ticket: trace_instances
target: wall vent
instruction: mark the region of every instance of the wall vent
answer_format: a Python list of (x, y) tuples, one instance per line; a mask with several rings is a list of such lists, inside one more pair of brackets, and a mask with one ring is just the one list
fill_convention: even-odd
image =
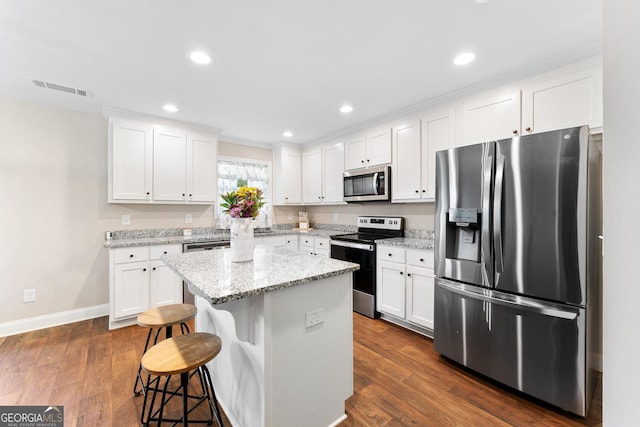
[(32, 79), (33, 84), (38, 87), (60, 91), (85, 97), (89, 96), (89, 92), (85, 90), (79, 89), (74, 88), (58, 84), (44, 81), (40, 80)]

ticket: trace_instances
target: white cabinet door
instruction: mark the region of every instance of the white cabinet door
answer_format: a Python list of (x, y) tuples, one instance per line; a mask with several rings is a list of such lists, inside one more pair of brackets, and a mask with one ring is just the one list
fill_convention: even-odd
[(113, 314), (115, 319), (136, 315), (148, 309), (149, 305), (149, 273), (148, 269), (149, 263), (145, 261), (120, 264), (114, 265), (114, 289)]
[(153, 143), (154, 151), (153, 159), (154, 169), (154, 182), (153, 199), (156, 201), (185, 201), (187, 196), (186, 190), (187, 160), (187, 140), (186, 133), (182, 131), (160, 128), (154, 129), (154, 139)]
[(322, 161), (323, 165), (323, 203), (339, 203), (343, 202), (343, 191), (344, 155), (344, 144), (340, 142), (323, 148), (323, 157)]
[(427, 114), (422, 120), (422, 132), (423, 146), (422, 157), (423, 161), (422, 172), (422, 188), (424, 192), (423, 196), (427, 199), (435, 199), (436, 173), (436, 152), (455, 147), (455, 110), (451, 108)]
[(188, 201), (193, 202), (212, 203), (216, 200), (217, 192), (217, 140), (213, 138), (189, 134), (187, 144), (187, 187)]
[(150, 287), (149, 291), (150, 299), (149, 308), (165, 305), (182, 303), (182, 281), (178, 275), (174, 272), (165, 264), (161, 261), (150, 261)]
[(585, 125), (595, 128), (602, 126), (602, 75), (600, 66), (579, 72), (532, 84), (523, 90), (523, 134), (534, 133)]
[(391, 171), (392, 175), (392, 201), (411, 200), (420, 199), (422, 195), (421, 181), (422, 167), (420, 128), (420, 121), (417, 120), (393, 129), (393, 140), (392, 142), (394, 163)]
[(406, 299), (405, 290), (404, 264), (378, 261), (377, 266), (377, 310), (404, 319), (405, 315), (405, 303)]
[(298, 236), (292, 235), (287, 235), (286, 238), (286, 243), (285, 245), (286, 249), (297, 252), (299, 247), (298, 242)]
[(462, 108), (462, 136), (461, 145), (466, 145), (513, 137), (520, 134), (521, 101), (520, 90), (508, 91), (498, 90), (482, 97), (464, 101)]
[(302, 202), (301, 191), (301, 183), (302, 179), (301, 168), (301, 154), (297, 152), (288, 151), (284, 153), (283, 160), (282, 175), (283, 173), (283, 185), (284, 203), (289, 204), (298, 204)]
[(109, 197), (110, 201), (126, 200), (145, 201), (151, 201), (152, 177), (152, 156), (153, 126), (148, 124), (125, 120), (113, 119), (110, 124), (111, 128), (111, 134), (110, 153), (111, 157), (110, 178), (110, 188)]
[(406, 266), (407, 307), (406, 320), (433, 330), (434, 310), (434, 277), (433, 270), (419, 267)]
[(306, 152), (302, 154), (302, 195), (304, 203), (320, 203), (323, 201), (322, 180), (322, 148), (318, 148), (314, 150)]
[(374, 130), (367, 133), (366, 138), (365, 150), (366, 156), (365, 162), (367, 167), (386, 164), (390, 164), (392, 160), (391, 149), (391, 128), (382, 128), (380, 129)]
[(345, 170), (349, 170), (363, 168), (366, 166), (365, 161), (365, 135), (359, 135), (349, 139), (345, 141), (345, 160), (344, 162)]

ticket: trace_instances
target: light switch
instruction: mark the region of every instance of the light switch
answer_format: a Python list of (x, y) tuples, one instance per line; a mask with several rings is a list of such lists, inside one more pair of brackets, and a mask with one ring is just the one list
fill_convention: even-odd
[(122, 225), (130, 225), (131, 223), (131, 216), (129, 215), (122, 215)]

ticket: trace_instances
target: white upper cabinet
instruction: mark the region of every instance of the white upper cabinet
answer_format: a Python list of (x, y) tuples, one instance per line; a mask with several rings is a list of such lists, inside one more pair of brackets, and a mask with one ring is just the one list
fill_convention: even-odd
[(362, 135), (358, 135), (345, 141), (345, 169), (348, 170), (381, 165), (391, 163), (391, 128), (387, 127), (372, 129)]
[(445, 109), (431, 112), (424, 116), (422, 120), (422, 182), (423, 198), (427, 200), (435, 200), (436, 176), (436, 155), (437, 151), (444, 150), (455, 147), (456, 135), (456, 117), (454, 108), (447, 108)]
[(153, 126), (148, 124), (129, 120), (119, 119), (110, 121), (110, 130), (109, 159), (110, 165), (109, 169), (111, 177), (109, 181), (109, 201), (116, 200), (134, 202), (151, 202), (152, 180)]
[(177, 130), (162, 128), (156, 128), (154, 131), (153, 145), (154, 149), (153, 163), (154, 167), (154, 184), (153, 199), (159, 201), (184, 201), (187, 199), (186, 188), (186, 171), (187, 139), (186, 132)]
[(466, 145), (513, 137), (520, 135), (521, 97), (519, 90), (498, 90), (462, 101), (462, 137), (459, 145)]
[(454, 147), (456, 130), (455, 109), (453, 107), (429, 112), (423, 116), (422, 120), (416, 120), (394, 128), (393, 133), (393, 156), (394, 160), (392, 170), (392, 202), (433, 201), (435, 197), (435, 181), (436, 173), (435, 168), (437, 151)]
[(346, 171), (347, 170), (362, 168), (366, 166), (365, 161), (365, 135), (357, 135), (345, 141), (345, 160), (344, 162)]
[(423, 172), (421, 132), (419, 119), (409, 123), (394, 127), (392, 145), (394, 162), (391, 170), (392, 174), (391, 184), (392, 182), (392, 201), (403, 201), (416, 200), (422, 198), (422, 176)]
[(273, 151), (273, 177), (274, 205), (291, 204), (302, 204), (302, 170), (301, 153), (299, 149), (285, 145), (275, 145)]
[(344, 187), (343, 183), (344, 165), (344, 144), (339, 142), (323, 148), (323, 202), (328, 203), (343, 203), (343, 199)]
[(601, 67), (592, 67), (576, 72), (562, 75), (546, 76), (542, 79), (537, 79), (526, 85), (523, 91), (522, 118), (523, 134), (542, 132), (576, 126), (588, 125), (593, 129), (601, 128), (603, 123), (602, 104), (602, 74)]
[(302, 155), (302, 169), (303, 173), (302, 178), (302, 194), (304, 203), (320, 203), (323, 201), (322, 180), (322, 148), (318, 148), (312, 151), (304, 152)]
[(208, 135), (187, 134), (187, 192), (190, 202), (201, 202), (212, 203), (216, 200), (217, 194), (217, 140)]
[(303, 201), (305, 204), (312, 203), (343, 203), (343, 183), (344, 161), (344, 144), (340, 142), (333, 144), (315, 148), (302, 154), (302, 185)]
[(145, 122), (118, 118), (111, 118), (110, 123), (109, 159), (109, 203), (211, 204), (216, 200), (217, 190), (217, 136), (212, 134), (198, 134), (187, 129), (160, 126)]

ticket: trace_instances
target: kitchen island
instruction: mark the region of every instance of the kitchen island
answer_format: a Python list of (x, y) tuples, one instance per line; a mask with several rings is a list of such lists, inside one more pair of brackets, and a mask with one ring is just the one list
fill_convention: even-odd
[(345, 418), (345, 401), (353, 392), (352, 295), (352, 272), (360, 267), (356, 264), (259, 245), (255, 248), (253, 262), (232, 263), (230, 249), (169, 255), (161, 259), (184, 280), (195, 295), (197, 309), (196, 330), (217, 334), (222, 340), (222, 352), (208, 364), (219, 401), (233, 426), (335, 426)]

